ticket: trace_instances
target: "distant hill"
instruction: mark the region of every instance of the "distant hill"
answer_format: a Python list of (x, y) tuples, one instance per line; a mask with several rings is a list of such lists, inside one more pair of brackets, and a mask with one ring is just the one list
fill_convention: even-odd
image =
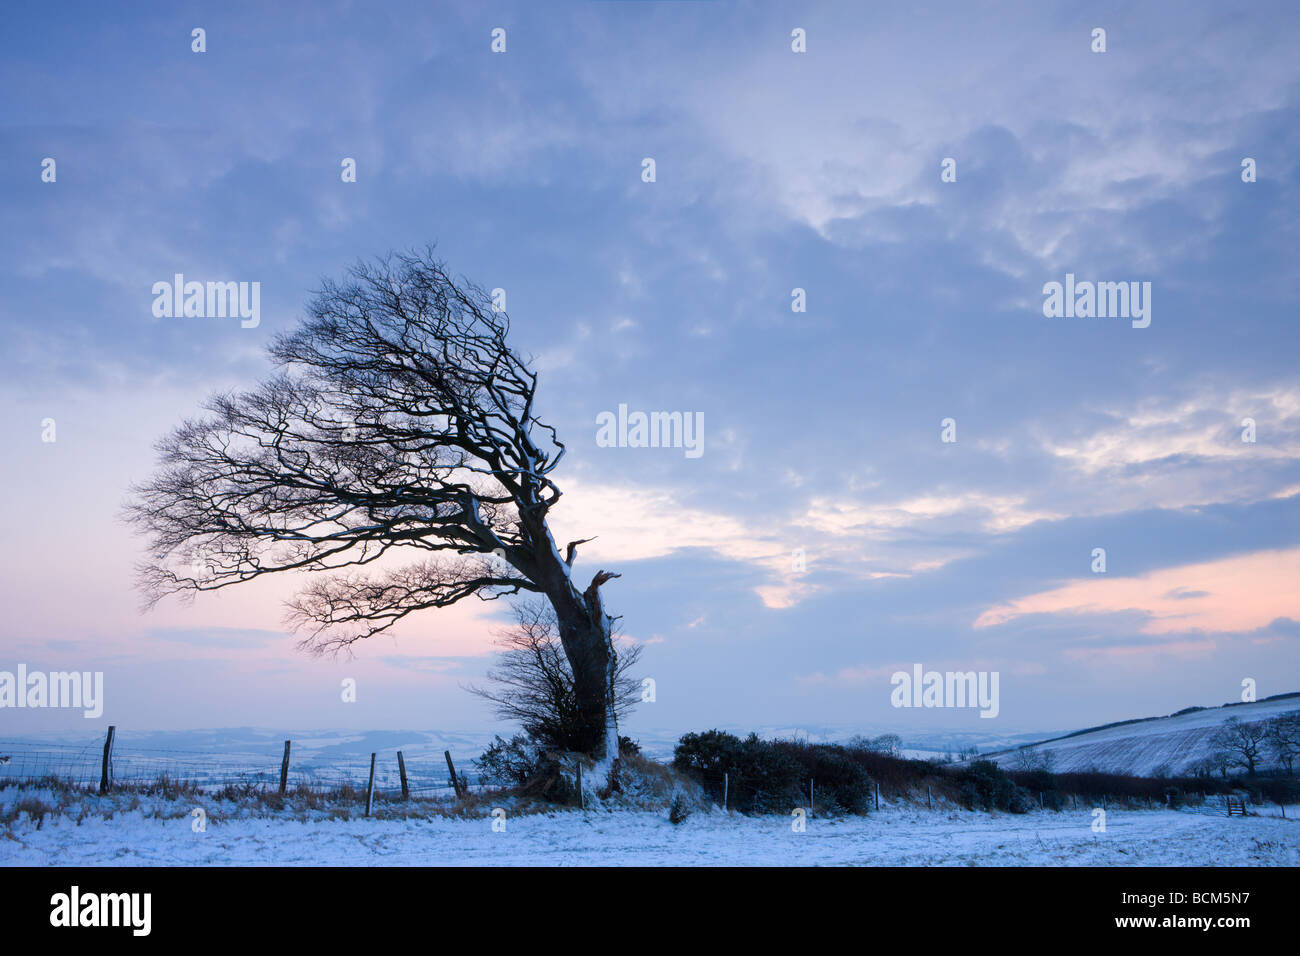
[[(1300, 711), (1300, 692), (1267, 698), (1253, 703), (1234, 703), (1216, 707), (1190, 707), (1165, 717), (1141, 718), (1104, 725), (1019, 747), (982, 754), (979, 758), (991, 760), (1011, 770), (1021, 762), (1023, 751), (1051, 754), (1051, 770), (1059, 773), (1095, 771), (1136, 776), (1171, 776), (1190, 775), (1194, 766), (1214, 751), (1211, 740), (1222, 724), (1232, 716), (1249, 723)], [(1272, 754), (1268, 754), (1261, 765), (1265, 770), (1273, 766)]]

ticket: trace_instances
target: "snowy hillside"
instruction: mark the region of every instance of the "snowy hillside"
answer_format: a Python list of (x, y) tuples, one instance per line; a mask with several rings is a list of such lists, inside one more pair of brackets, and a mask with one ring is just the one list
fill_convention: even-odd
[[(1026, 748), (1012, 749), (980, 755), (1012, 770), (1022, 761), (1022, 750), (1051, 754), (1051, 769), (1057, 773), (1094, 771), (1139, 776), (1166, 776), (1191, 775), (1193, 767), (1213, 752), (1212, 738), (1225, 721), (1233, 717), (1249, 723), (1300, 711), (1300, 696), (1251, 703), (1222, 706), (1094, 730), (1063, 738), (1044, 741)], [(1272, 765), (1271, 756), (1264, 765)]]
[[(292, 740), (291, 781), (330, 784), (365, 781), (371, 753), (378, 753), (377, 782), (380, 787), (396, 786), (396, 751), (403, 751), (410, 775), (426, 784), (446, 783), (444, 751), (450, 751), (460, 772), (475, 775), (474, 763), (497, 733), (510, 736), (512, 729), (459, 731), (301, 729), (295, 730), (249, 727), (174, 731), (144, 731), (118, 727), (114, 756), (114, 773), (117, 780), (150, 780), (162, 773), (191, 782), (276, 781), (285, 740)], [(104, 739), (102, 727), (91, 732), (26, 734), (17, 739), (0, 732), (0, 756), (10, 756), (12, 761), (0, 764), (0, 781), (50, 775), (82, 783), (98, 781)], [(928, 760), (973, 745), (984, 751), (1014, 747), (1054, 735), (1000, 727), (999, 732), (936, 731), (904, 737), (905, 755)], [(753, 730), (763, 739), (779, 738), (842, 743), (857, 735), (873, 736), (898, 730), (890, 726), (809, 724), (753, 727), (725, 724), (717, 727), (743, 737)], [(668, 762), (684, 729), (628, 727), (628, 732), (651, 759)]]

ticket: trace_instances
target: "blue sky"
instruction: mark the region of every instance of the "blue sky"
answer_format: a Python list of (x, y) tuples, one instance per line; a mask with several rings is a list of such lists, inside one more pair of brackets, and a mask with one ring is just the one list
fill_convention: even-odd
[[(1245, 677), (1264, 695), (1300, 690), (1300, 397), (1297, 302), (1300, 13), (1290, 4), (1255, 4), (1245, 13), (1216, 4), (851, 4), (561, 2), (260, 5), (47, 4), (9, 10), (0, 44), (0, 285), (5, 514), (0, 535), (0, 666), (105, 671), (105, 720), (142, 730), (231, 725), (478, 728), (491, 724), (483, 703), (460, 688), (489, 666), (494, 604), (427, 612), (343, 662), (307, 658), (282, 629), (280, 605), (301, 580), (139, 613), (131, 572), (143, 549), (117, 516), (129, 484), (150, 474), (153, 442), (213, 390), (251, 384), (267, 372), (264, 344), (296, 321), (312, 289), (359, 258), (434, 241), (453, 269), (506, 294), (517, 342), (542, 371), (541, 409), (567, 443), (556, 536), (598, 536), (578, 565), (623, 572), (604, 592), (658, 689), (628, 728), (834, 724), (921, 729), (981, 725), (974, 712), (892, 709), (889, 674), (902, 667), (1000, 672), (1000, 726), (1051, 730), (1237, 699)], [(180, 271), (188, 278), (261, 282), (261, 321), (154, 318), (151, 285)], [(1070, 273), (1082, 280), (1151, 282), (1152, 320), (1045, 318), (1042, 286)], [(618, 407), (704, 413), (704, 451), (597, 447), (595, 416)], [(81, 716), (51, 710), (0, 712), (12, 731), (83, 730)], [(341, 678), (358, 679), (358, 703), (340, 703)], [(343, 158), (356, 159), (357, 182), (340, 181)], [(207, 52), (191, 52), (193, 28), (206, 29)], [(806, 30), (807, 53), (791, 52), (793, 29)], [(806, 290), (807, 312), (791, 311), (792, 289)], [(506, 29), (506, 53), (490, 51), (495, 27)], [(942, 419), (956, 420), (956, 442), (941, 442)], [(41, 181), (43, 158), (57, 161), (57, 181)], [(1096, 27), (1106, 29), (1106, 53), (1090, 51)], [(1090, 570), (1097, 547), (1107, 549), (1106, 573)], [(1256, 160), (1257, 182), (1241, 181), (1245, 157)], [(1241, 441), (1243, 418), (1256, 421), (1256, 442)], [(42, 442), (43, 419), (56, 420), (57, 441)]]

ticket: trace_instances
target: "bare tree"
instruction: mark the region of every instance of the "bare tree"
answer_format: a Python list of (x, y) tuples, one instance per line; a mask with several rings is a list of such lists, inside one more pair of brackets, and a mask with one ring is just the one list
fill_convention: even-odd
[[(448, 606), (471, 596), (486, 600), (523, 592), (540, 595), (551, 605), (572, 675), (580, 730), (577, 749), (602, 761), (610, 784), (616, 783), (617, 715), (612, 690), (619, 663), (599, 589), (618, 574), (599, 569), (584, 589), (570, 577), (579, 541), (570, 542), (561, 556), (546, 519), (562, 493), (550, 477), (565, 452), (553, 428), (539, 420), (535, 407), (537, 375), (508, 345), (509, 319), (480, 287), (452, 277), (428, 249), (356, 265), (342, 282), (325, 281), (296, 331), (278, 336), (268, 349), (278, 373), (251, 391), (213, 396), (206, 405), (207, 417), (186, 421), (159, 443), (160, 469), (150, 481), (134, 488), (125, 515), (149, 540), (151, 559), (140, 571), (149, 606), (167, 595), (214, 591), (280, 572), (306, 571), (314, 578), (290, 604), (289, 620), (307, 650), (337, 652), (386, 630), (416, 611)], [(404, 551), (421, 559), (398, 567), (393, 561)]]
[(1203, 762), (1206, 769), (1206, 777), (1212, 776), (1216, 772), (1226, 779), (1229, 771), (1234, 765), (1234, 756), (1225, 749), (1216, 749), (1204, 758)]
[(1212, 745), (1229, 754), (1236, 765), (1245, 767), (1249, 775), (1254, 776), (1267, 731), (1264, 722), (1244, 722), (1235, 716), (1225, 721), (1221, 728), (1217, 731), (1211, 741)]
[(848, 743), (850, 747), (884, 754), (895, 757), (901, 756), (902, 746), (902, 741), (900, 736), (896, 734), (884, 734), (871, 738), (861, 735), (853, 736)]
[(1037, 750), (1031, 747), (1024, 747), (1019, 749), (1013, 754), (1012, 762), (1015, 769), (1022, 772), (1043, 771), (1051, 771), (1055, 763), (1055, 756), (1051, 751)]
[[(485, 675), (493, 686), (486, 688), (470, 686), (470, 691), (492, 703), (499, 717), (519, 724), (527, 734), (545, 748), (568, 751), (576, 749), (581, 742), (582, 721), (572, 668), (563, 650), (553, 609), (543, 601), (517, 603), (515, 610), (516, 624), (498, 634), (496, 643), (501, 652), (499, 663)], [(619, 652), (614, 677), (613, 693), (616, 716), (622, 721), (640, 700), (640, 683), (629, 673), (641, 657), (642, 645), (624, 645)]]
[(1269, 721), (1267, 727), (1268, 744), (1281, 765), (1285, 767), (1288, 773), (1294, 773), (1295, 760), (1300, 757), (1300, 712), (1282, 715)]

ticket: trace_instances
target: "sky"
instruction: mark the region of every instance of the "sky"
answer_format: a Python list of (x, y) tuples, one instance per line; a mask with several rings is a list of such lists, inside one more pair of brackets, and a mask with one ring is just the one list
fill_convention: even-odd
[[(620, 571), (603, 593), (656, 689), (625, 730), (835, 726), (918, 732), (938, 727), (1054, 731), (1240, 699), (1245, 679), (1263, 696), (1300, 690), (1300, 387), (1297, 306), (1300, 9), (1289, 3), (950, 3), (574, 2), (545, 3), (29, 4), (7, 10), (0, 40), (0, 483), (0, 669), (104, 672), (104, 723), (140, 730), (243, 726), (480, 730), (498, 725), (465, 685), (481, 681), (508, 608), (479, 601), (422, 613), (342, 659), (311, 658), (284, 627), (283, 602), (307, 581), (281, 577), (143, 613), (134, 574), (145, 545), (120, 518), (130, 485), (152, 474), (155, 442), (214, 391), (251, 386), (270, 372), (266, 343), (297, 324), (314, 289), (359, 259), (433, 243), (454, 272), (506, 293), (514, 343), (540, 373), (539, 411), (566, 442), (556, 539), (598, 536), (581, 551), (576, 574)], [(891, 674), (924, 670), (998, 673), (1001, 705), (992, 720), (971, 709), (893, 707)], [(620, 407), (703, 415), (703, 453), (598, 444), (597, 417)], [(260, 320), (155, 316), (153, 283), (187, 280), (260, 282)], [(1045, 315), (1046, 283), (1138, 282), (1151, 320)], [(0, 736), (88, 730), (79, 710), (0, 708)]]

